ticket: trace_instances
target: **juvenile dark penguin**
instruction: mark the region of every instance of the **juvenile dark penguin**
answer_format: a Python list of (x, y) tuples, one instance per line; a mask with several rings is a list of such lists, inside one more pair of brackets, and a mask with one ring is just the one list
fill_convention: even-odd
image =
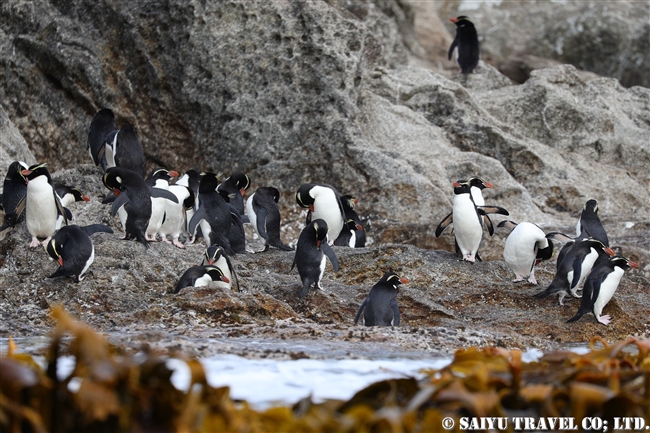
[(117, 130), (114, 114), (111, 109), (103, 108), (94, 117), (90, 125), (87, 140), (87, 148), (94, 163), (97, 166), (101, 164), (104, 171), (106, 170), (107, 166), (105, 151), (106, 150), (105, 146), (106, 140), (109, 135)]
[(57, 260), (59, 268), (47, 278), (66, 277), (73, 277), (76, 283), (84, 279), (84, 275), (94, 260), (94, 246), (89, 236), (97, 232), (114, 233), (111, 228), (102, 224), (88, 225), (90, 226), (81, 227), (77, 225), (70, 225), (62, 227), (51, 239), (46, 246), (46, 250), (52, 259)]
[(407, 279), (401, 277), (393, 272), (386, 272), (379, 282), (372, 287), (367, 298), (362, 303), (354, 319), (355, 326), (363, 313), (364, 323), (365, 326), (399, 326), (400, 322), (400, 314), (396, 296), (397, 296), (399, 285), (408, 283)]
[(448, 59), (451, 60), (454, 49), (458, 48), (457, 61), (466, 82), (467, 76), (478, 66), (480, 50), (478, 37), (476, 29), (473, 23), (465, 16), (460, 16), (449, 20), (456, 25), (456, 35), (452, 43), (448, 52)]
[(39, 238), (44, 238), (42, 245), (45, 247), (54, 233), (61, 227), (62, 223), (68, 224), (67, 214), (61, 203), (59, 198), (55, 191), (52, 179), (45, 163), (31, 165), (28, 170), (23, 170), (22, 173), (28, 181), (26, 197), (17, 208), (17, 213), (22, 212), (23, 207), (25, 210), (25, 217), (27, 228), (32, 237), (30, 247), (34, 248), (39, 246), (40, 243)]
[(335, 272), (338, 272), (339, 266), (338, 261), (334, 252), (326, 241), (328, 229), (327, 223), (321, 219), (316, 219), (304, 228), (299, 236), (294, 259), (291, 269), (292, 271), (296, 265), (303, 285), (300, 295), (301, 299), (305, 297), (313, 284), (318, 289), (322, 290), (321, 281), (326, 265), (326, 259), (329, 259)]
[(506, 241), (503, 254), (505, 260), (508, 265), (515, 274), (516, 278), (513, 282), (523, 281), (528, 276), (528, 280), (531, 284), (538, 285), (534, 275), (534, 267), (542, 261), (550, 259), (553, 253), (553, 243), (547, 239), (543, 230), (537, 225), (527, 222), (522, 222), (518, 224), (511, 221), (505, 220), (498, 224), (498, 227), (504, 227), (512, 230)]
[(340, 199), (340, 195), (336, 189), (329, 185), (325, 184), (303, 184), (299, 188), (296, 194), (296, 200), (299, 206), (310, 209), (311, 215), (311, 219), (323, 219), (329, 227), (328, 242), (331, 246), (334, 241), (339, 235), (347, 219), (343, 210), (343, 206)]
[(206, 266), (213, 265), (218, 267), (229, 280), (229, 283), (219, 283), (218, 286), (224, 285), (223, 287), (231, 288), (233, 280), (235, 281), (238, 292), (239, 290), (238, 277), (230, 259), (222, 247), (214, 245), (207, 248), (204, 253), (202, 264), (202, 266)]
[(65, 185), (61, 184), (55, 184), (55, 190), (60, 199), (62, 206), (66, 207), (75, 202), (86, 201), (90, 201), (90, 198), (86, 195), (78, 188)]
[(585, 204), (579, 220), (576, 227), (576, 236), (581, 237), (590, 237), (601, 241), (605, 246), (609, 246), (607, 234), (598, 216), (598, 202), (594, 199), (590, 199)]
[[(564, 297), (569, 293), (574, 297), (579, 298), (577, 292), (581, 283), (591, 270), (594, 264), (600, 255), (606, 254), (610, 256), (614, 256), (614, 251), (604, 245), (601, 241), (592, 238), (576, 239), (574, 246), (567, 252), (558, 268), (553, 280), (546, 290), (535, 295), (536, 298), (543, 298), (558, 292), (560, 306), (563, 302)], [(550, 234), (546, 236), (551, 239), (555, 234)]]
[(186, 287), (200, 287), (209, 285), (212, 281), (219, 282), (230, 283), (229, 279), (224, 275), (221, 269), (216, 266), (195, 266), (186, 270), (179, 280), (173, 293), (177, 293), (182, 289)]
[(261, 187), (256, 190), (248, 199), (246, 203), (246, 209), (249, 220), (255, 231), (265, 242), (264, 252), (271, 246), (278, 248), (284, 251), (292, 251), (293, 249), (283, 243), (280, 237), (280, 213), (277, 204), (279, 202), (280, 194), (278, 189), (271, 187)]
[(235, 254), (230, 242), (230, 237), (232, 218), (230, 207), (228, 203), (216, 189), (218, 184), (218, 175), (214, 173), (202, 173), (200, 178), (199, 191), (199, 206), (192, 217), (189, 224), (189, 230), (192, 235), (195, 235), (197, 226), (200, 226), (202, 234), (207, 243), (207, 246), (216, 245), (223, 247), (227, 254), (231, 256)]
[(150, 248), (145, 234), (152, 212), (152, 197), (163, 197), (173, 201), (178, 199), (168, 191), (149, 187), (140, 175), (128, 169), (120, 167), (110, 167), (103, 176), (103, 184), (117, 196), (111, 207), (111, 215), (119, 214), (120, 220), (125, 231), (125, 240), (135, 239), (147, 248)]
[(115, 167), (120, 167), (128, 169), (138, 174), (143, 180), (146, 175), (146, 162), (142, 146), (134, 130), (133, 126), (125, 123), (119, 131), (114, 131), (106, 137), (105, 149), (105, 155), (107, 166), (106, 168)]
[(217, 189), (220, 191), (224, 191), (228, 196), (230, 204), (234, 206), (241, 216), (244, 216), (244, 200), (245, 192), (250, 186), (250, 178), (245, 174), (241, 172), (234, 173), (220, 184)]
[(7, 174), (4, 180), (2, 198), (1, 202), (4, 213), (4, 218), (2, 226), (0, 228), (0, 239), (3, 239), (8, 231), (20, 222), (24, 220), (25, 216), (23, 211), (17, 212), (18, 207), (25, 198), (27, 193), (27, 180), (22, 172), (29, 169), (26, 163), (19, 161), (13, 161), (8, 168)]
[(611, 316), (607, 315), (601, 315), (604, 307), (612, 298), (626, 269), (633, 268), (639, 268), (638, 264), (624, 257), (619, 256), (615, 256), (603, 261), (592, 270), (585, 282), (580, 306), (576, 314), (566, 322), (574, 322), (578, 320), (586, 313), (592, 312), (598, 322), (608, 326), (611, 320)]
[(366, 234), (358, 214), (354, 209), (358, 202), (356, 198), (350, 195), (345, 195), (341, 197), (341, 201), (348, 226), (348, 233), (351, 238), (352, 229), (349, 225), (349, 220), (351, 219), (355, 221), (356, 225), (354, 232), (355, 242), (354, 248), (360, 248), (365, 247), (366, 241)]

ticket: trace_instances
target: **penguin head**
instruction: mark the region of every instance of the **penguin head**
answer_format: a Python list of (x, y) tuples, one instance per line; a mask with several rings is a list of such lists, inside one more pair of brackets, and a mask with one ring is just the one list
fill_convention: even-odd
[(223, 182), (227, 183), (238, 190), (242, 197), (245, 195), (245, 191), (249, 188), (251, 183), (249, 177), (245, 173), (241, 172), (236, 172)]
[(187, 198), (183, 201), (183, 205), (184, 209), (192, 209), (194, 206), (196, 202), (196, 196), (193, 190), (188, 187), (185, 188), (187, 189), (189, 194)]
[(216, 266), (210, 266), (208, 267), (207, 268), (207, 274), (210, 275), (211, 279), (214, 281), (222, 281), (226, 283), (230, 283), (230, 279), (225, 276), (220, 268)]
[(341, 201), (344, 211), (346, 211), (353, 210), (356, 204), (358, 204), (358, 200), (352, 196), (350, 195), (343, 195), (345, 196), (341, 196)]
[(312, 221), (310, 225), (311, 225), (315, 233), (316, 241), (317, 248), (320, 248), (320, 243), (326, 238), (329, 229), (327, 223), (322, 219), (317, 219)]
[(207, 263), (208, 265), (212, 265), (222, 257), (225, 253), (222, 247), (216, 245), (212, 245), (207, 248), (204, 253), (204, 263)]
[(221, 173), (205, 172), (200, 173), (199, 190), (200, 193), (208, 193), (212, 192), (216, 190), (219, 184), (219, 178), (221, 175)]
[(390, 271), (385, 273), (383, 277), (381, 278), (380, 283), (384, 283), (391, 286), (397, 291), (399, 285), (409, 283), (408, 279), (401, 277), (394, 272)]
[(27, 182), (26, 175), (22, 172), (25, 170), (29, 170), (29, 166), (25, 163), (21, 161), (15, 161), (10, 164), (7, 172), (6, 179), (17, 182)]
[(61, 255), (64, 245), (59, 243), (56, 239), (52, 238), (46, 246), (46, 250), (50, 257), (58, 262), (60, 266), (63, 266), (63, 259)]
[(313, 206), (315, 201), (314, 197), (309, 192), (317, 185), (313, 184), (302, 184), (296, 193), (296, 200), (299, 206), (305, 208), (309, 208), (312, 212), (314, 211)]
[(606, 246), (603, 242), (597, 239), (591, 237), (582, 239), (582, 242), (586, 242), (590, 247), (596, 248), (601, 250), (611, 257), (615, 256), (615, 251), (610, 248)]
[(363, 226), (362, 226), (352, 219), (348, 219), (346, 223), (345, 224), (349, 230), (357, 230), (361, 231), (363, 230)]
[(614, 256), (610, 258), (610, 263), (614, 266), (619, 267), (624, 270), (631, 268), (638, 268), (639, 264), (621, 256)]
[(28, 181), (32, 180), (40, 176), (46, 176), (50, 184), (51, 182), (51, 177), (49, 172), (47, 168), (47, 163), (38, 163), (31, 166), (27, 169), (23, 169), (21, 172), (25, 179)]
[(90, 197), (84, 195), (80, 189), (75, 187), (76, 188), (70, 188), (70, 193), (74, 196), (75, 200), (75, 202), (84, 201), (90, 201)]
[(598, 209), (598, 204), (597, 200), (593, 199), (589, 199), (585, 204), (582, 211), (586, 211), (590, 212), (597, 213)]
[(471, 192), (471, 188), (469, 182), (465, 181), (457, 181), (452, 184), (454, 188), (454, 194), (458, 195), (463, 194), (468, 194)]
[(450, 18), (450, 21), (455, 24), (457, 28), (474, 27), (473, 23), (471, 22), (467, 16), (461, 15), (463, 16), (454, 17)]
[(493, 186), (491, 183), (487, 182), (480, 178), (476, 177), (471, 177), (467, 182), (469, 183), (470, 187), (476, 187), (482, 190), (486, 188), (493, 188)]
[(107, 169), (102, 178), (103, 183), (109, 190), (113, 191), (116, 196), (120, 196), (119, 195), (122, 189), (122, 179), (119, 175), (119, 170), (117, 170), (117, 167), (112, 167)]
[(260, 192), (264, 192), (267, 194), (271, 196), (275, 203), (279, 203), (280, 194), (279, 190), (277, 188), (271, 187), (261, 187), (256, 191)]
[(171, 171), (161, 167), (159, 167), (152, 170), (148, 179), (153, 179), (157, 180), (160, 179), (168, 181), (179, 176), (179, 173), (176, 171)]

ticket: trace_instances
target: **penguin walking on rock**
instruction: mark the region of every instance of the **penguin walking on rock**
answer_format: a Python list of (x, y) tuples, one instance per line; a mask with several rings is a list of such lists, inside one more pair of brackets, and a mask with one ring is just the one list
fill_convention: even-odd
[(22, 173), (28, 181), (26, 197), (17, 208), (18, 215), (24, 207), (27, 228), (32, 237), (32, 240), (29, 246), (34, 249), (41, 244), (38, 238), (44, 238), (42, 245), (45, 247), (50, 240), (55, 231), (59, 229), (64, 222), (67, 226), (68, 219), (66, 211), (61, 204), (60, 200), (55, 191), (52, 179), (45, 163), (31, 165), (28, 170), (23, 170)]
[(498, 227), (504, 227), (512, 230), (506, 241), (503, 255), (506, 262), (511, 269), (515, 274), (516, 278), (513, 282), (523, 281), (528, 276), (528, 280), (531, 284), (538, 285), (534, 275), (534, 267), (542, 261), (550, 259), (553, 253), (553, 243), (548, 240), (543, 230), (537, 225), (527, 222), (522, 222), (518, 224), (512, 221), (505, 220), (498, 224)]
[(316, 219), (306, 226), (302, 231), (299, 237), (295, 255), (291, 271), (296, 265), (303, 285), (300, 295), (301, 299), (305, 297), (312, 286), (322, 290), (321, 281), (326, 265), (326, 259), (329, 259), (335, 272), (338, 272), (339, 266), (338, 261), (334, 252), (327, 242), (328, 225), (323, 219)]
[(229, 279), (229, 283), (219, 283), (219, 285), (224, 284), (224, 287), (231, 288), (234, 279), (238, 292), (240, 289), (236, 272), (228, 256), (222, 247), (214, 245), (207, 248), (204, 253), (202, 264), (202, 266), (209, 266), (213, 265), (222, 270), (223, 275)]
[(114, 233), (111, 228), (102, 224), (95, 224), (82, 227), (75, 225), (68, 225), (63, 227), (51, 238), (46, 247), (46, 250), (52, 259), (56, 260), (60, 267), (52, 274), (47, 278), (68, 277), (73, 277), (76, 283), (84, 279), (84, 275), (94, 260), (94, 246), (89, 236), (97, 232)]
[(402, 284), (407, 284), (408, 280), (399, 276), (394, 272), (386, 272), (379, 282), (372, 287), (367, 298), (362, 303), (354, 319), (355, 326), (363, 314), (364, 326), (399, 326), (400, 322), (400, 314), (397, 299), (398, 287)]
[(460, 16), (449, 20), (456, 25), (456, 34), (448, 52), (448, 59), (451, 60), (454, 49), (458, 48), (457, 61), (466, 82), (468, 74), (472, 73), (474, 69), (478, 66), (480, 52), (478, 36), (474, 24), (469, 20), (467, 16)]
[(207, 286), (212, 282), (221, 282), (229, 284), (230, 280), (225, 276), (220, 268), (216, 266), (193, 266), (185, 271), (179, 280), (173, 293), (178, 293), (182, 289), (186, 287), (202, 287)]
[[(555, 293), (558, 293), (560, 305), (564, 305), (563, 300), (569, 292), (574, 298), (580, 298), (577, 293), (581, 283), (589, 273), (597, 259), (604, 254), (611, 256), (615, 255), (614, 251), (604, 245), (601, 241), (591, 238), (577, 239), (572, 248), (567, 252), (558, 268), (553, 280), (546, 290), (535, 295), (534, 298), (543, 298)], [(550, 233), (546, 237), (553, 240), (556, 236), (567, 236), (562, 234)]]
[(71, 204), (75, 202), (86, 201), (86, 202), (90, 201), (90, 197), (86, 195), (78, 188), (65, 185), (61, 184), (55, 184), (55, 190), (60, 199), (61, 203), (63, 207), (67, 207)]
[(99, 111), (94, 117), (90, 124), (87, 141), (87, 148), (93, 161), (96, 166), (102, 165), (102, 168), (105, 172), (107, 168), (106, 153), (105, 155), (106, 147), (105, 146), (107, 137), (118, 129), (116, 125), (113, 111), (109, 109), (105, 108)]
[(128, 169), (136, 173), (144, 179), (146, 175), (146, 162), (143, 149), (132, 125), (126, 124), (118, 131), (113, 131), (106, 137), (105, 148), (106, 168), (115, 167), (120, 167)]
[(14, 227), (20, 222), (24, 220), (25, 216), (23, 210), (17, 212), (18, 207), (25, 199), (27, 192), (27, 180), (22, 171), (30, 169), (26, 163), (19, 161), (13, 161), (9, 167), (3, 185), (3, 190), (1, 202), (4, 213), (4, 218), (2, 226), (0, 228), (0, 240), (5, 238), (7, 232)]
[(320, 219), (324, 220), (329, 228), (328, 240), (328, 244), (332, 245), (335, 240), (340, 234), (345, 224), (346, 218), (338, 191), (330, 185), (324, 184), (303, 184), (299, 188), (296, 194), (296, 200), (299, 206), (309, 209), (310, 213), (309, 219)]
[(278, 248), (284, 251), (292, 251), (293, 249), (283, 243), (280, 237), (280, 213), (277, 204), (279, 202), (280, 194), (278, 189), (271, 187), (260, 187), (249, 197), (246, 203), (246, 209), (249, 220), (255, 231), (265, 242), (264, 252), (271, 246)]
[(581, 237), (590, 237), (601, 241), (605, 246), (609, 246), (607, 234), (598, 216), (598, 202), (594, 199), (590, 199), (585, 203), (579, 220), (576, 227), (576, 236)]
[(620, 282), (625, 270), (639, 267), (638, 263), (631, 261), (624, 257), (618, 256), (614, 256), (607, 260), (602, 261), (599, 265), (594, 268), (586, 279), (580, 306), (577, 313), (566, 322), (574, 322), (578, 320), (585, 314), (592, 312), (598, 322), (607, 325), (611, 322), (611, 316), (601, 314), (604, 307), (612, 298)]

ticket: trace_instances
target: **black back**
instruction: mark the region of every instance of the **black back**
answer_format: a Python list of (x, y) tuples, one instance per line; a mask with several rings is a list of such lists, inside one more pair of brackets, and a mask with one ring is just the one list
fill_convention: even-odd
[(131, 124), (126, 124), (122, 126), (117, 137), (117, 150), (115, 156), (115, 160), (116, 166), (128, 169), (136, 173), (142, 178), (144, 178), (146, 174), (146, 162), (142, 146)]
[(338, 271), (338, 263), (331, 248), (328, 246), (326, 240), (328, 229), (327, 223), (321, 219), (316, 219), (304, 228), (299, 236), (292, 268), (297, 265), (303, 286), (300, 296), (305, 297), (311, 286), (318, 283), (321, 274), (320, 265), (325, 253), (332, 263), (335, 271)]
[(356, 230), (355, 236), (356, 234), (355, 248), (360, 248), (365, 247), (366, 241), (366, 235), (364, 227), (358, 214), (354, 209), (355, 205), (359, 202), (357, 199), (350, 195), (345, 195), (341, 197), (341, 202), (346, 219), (347, 220), (353, 219), (358, 225), (363, 228), (360, 230)]
[(79, 277), (92, 253), (93, 248), (91, 240), (84, 229), (76, 225), (69, 225), (61, 228), (52, 238), (45, 248), (52, 259), (58, 260), (59, 256), (63, 260), (63, 264), (57, 270), (47, 278), (54, 278), (63, 276), (72, 277), (78, 282)]
[(87, 141), (87, 147), (96, 166), (101, 164), (105, 167), (104, 146), (106, 138), (110, 133), (117, 130), (117, 128), (112, 110), (104, 108), (99, 111), (94, 117), (90, 124)]
[(280, 233), (281, 219), (279, 210), (277, 205), (280, 195), (279, 190), (273, 187), (259, 187), (256, 191), (252, 198), (252, 206), (257, 218), (257, 230), (261, 237), (265, 239), (268, 246), (273, 246), (286, 251), (291, 251), (292, 248), (284, 244), (280, 237)]
[(17, 208), (19, 204), (26, 196), (27, 190), (26, 179), (21, 171), (28, 168), (27, 164), (17, 161), (13, 161), (9, 167), (3, 185), (2, 202), (2, 206), (4, 210), (4, 221), (0, 231), (10, 227), (14, 227), (19, 221), (24, 221), (25, 217), (24, 210), (17, 214)]
[(395, 272), (387, 272), (371, 289), (369, 294), (360, 307), (355, 317), (355, 325), (363, 312), (365, 326), (398, 326), (400, 322), (400, 315), (396, 297), (398, 292), (398, 288), (405, 280), (400, 278)]
[(579, 220), (581, 231), (580, 237), (591, 237), (600, 240), (605, 246), (609, 246), (607, 234), (597, 214), (598, 208), (598, 202), (593, 199), (589, 199), (585, 204)]
[(453, 21), (456, 26), (456, 35), (447, 55), (450, 60), (454, 49), (458, 48), (458, 63), (464, 76), (470, 73), (478, 66), (480, 52), (478, 36), (474, 24), (465, 16), (459, 16)]
[(203, 219), (210, 225), (211, 229), (208, 241), (208, 245), (218, 245), (224, 248), (228, 255), (234, 255), (235, 251), (231, 247), (230, 240), (231, 226), (233, 222), (231, 212), (230, 206), (220, 193), (216, 191), (217, 185), (219, 184), (217, 174), (213, 173), (203, 173), (200, 178), (199, 191), (199, 210), (192, 218), (191, 225), (193, 222), (197, 224), (199, 219)]

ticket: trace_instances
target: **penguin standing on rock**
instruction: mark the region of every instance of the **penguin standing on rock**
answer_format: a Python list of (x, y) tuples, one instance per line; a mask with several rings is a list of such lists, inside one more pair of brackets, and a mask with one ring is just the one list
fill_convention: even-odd
[(88, 134), (87, 143), (87, 148), (94, 163), (97, 166), (101, 164), (104, 171), (106, 171), (107, 167), (106, 155), (105, 153), (106, 149), (105, 145), (107, 137), (112, 133), (117, 131), (114, 114), (112, 110), (104, 108), (97, 113), (91, 122)]
[(474, 24), (469, 20), (467, 16), (460, 16), (449, 20), (456, 25), (456, 35), (452, 43), (448, 52), (448, 58), (450, 61), (454, 49), (458, 49), (457, 61), (460, 67), (465, 81), (470, 73), (478, 66), (480, 52), (478, 36)]
[(246, 209), (249, 220), (255, 231), (265, 242), (265, 246), (263, 251), (267, 251), (271, 245), (284, 251), (292, 251), (293, 249), (283, 243), (280, 237), (280, 213), (277, 204), (279, 200), (280, 196), (278, 189), (271, 187), (261, 187), (256, 190), (248, 199), (246, 203)]
[(84, 279), (84, 275), (94, 260), (94, 246), (89, 236), (97, 232), (114, 233), (111, 228), (102, 224), (88, 225), (90, 226), (81, 227), (77, 225), (70, 225), (62, 227), (51, 239), (46, 246), (46, 250), (52, 259), (57, 260), (59, 267), (56, 271), (47, 278), (66, 277), (73, 277), (76, 283)]
[(299, 206), (310, 209), (311, 219), (321, 219), (325, 221), (329, 229), (328, 240), (329, 245), (332, 245), (342, 230), (347, 219), (345, 215), (338, 191), (329, 185), (323, 184), (303, 184), (299, 188), (296, 194), (296, 200)]
[(4, 212), (4, 219), (3, 224), (0, 228), (0, 239), (4, 238), (7, 232), (19, 222), (24, 220), (24, 215), (23, 211), (17, 212), (17, 208), (25, 198), (27, 193), (27, 180), (22, 172), (29, 169), (26, 163), (19, 161), (15, 161), (10, 164), (3, 186), (2, 200), (1, 201)]
[[(346, 219), (346, 224), (347, 228), (344, 228), (339, 236), (335, 241), (334, 245), (348, 245), (353, 248), (361, 248), (365, 247), (366, 241), (366, 234), (359, 216), (353, 208), (358, 204), (358, 200), (354, 197), (350, 195), (345, 195), (341, 197), (341, 201)], [(355, 223), (354, 228), (349, 220), (353, 220)], [(354, 237), (354, 246), (349, 242)]]
[(512, 230), (506, 241), (504, 249), (504, 259), (516, 276), (514, 282), (522, 281), (526, 276), (531, 284), (538, 285), (534, 275), (534, 267), (542, 261), (550, 259), (553, 253), (553, 243), (548, 240), (543, 230), (536, 225), (528, 222), (522, 222), (518, 224), (511, 221), (505, 220), (498, 224), (498, 227), (504, 227)]
[(46, 246), (54, 232), (60, 228), (63, 222), (67, 225), (68, 221), (67, 214), (61, 203), (59, 198), (55, 191), (52, 179), (45, 163), (30, 166), (28, 170), (23, 170), (22, 173), (28, 181), (26, 197), (17, 208), (18, 215), (24, 207), (27, 228), (32, 237), (32, 240), (29, 246), (32, 248), (38, 247), (41, 243), (38, 239), (45, 238), (41, 245)]
[(578, 320), (585, 314), (589, 312), (593, 313), (599, 323), (606, 325), (610, 324), (611, 318), (609, 315), (601, 315), (604, 307), (612, 298), (626, 269), (640, 267), (637, 263), (620, 256), (615, 256), (607, 260), (603, 261), (591, 271), (585, 282), (581, 304), (577, 313), (570, 319), (566, 322), (574, 322)]
[(245, 174), (241, 172), (234, 173), (216, 187), (218, 191), (224, 191), (228, 196), (228, 202), (239, 212), (240, 216), (244, 216), (244, 201), (245, 191), (251, 186), (250, 178)]
[[(166, 218), (167, 212), (179, 212), (182, 205), (176, 196), (176, 201), (170, 201), (163, 197), (152, 197), (152, 213), (145, 234), (148, 241), (157, 241), (156, 236)], [(160, 190), (169, 191), (169, 181), (173, 178), (178, 177), (177, 171), (170, 171), (164, 168), (157, 168), (152, 170), (151, 174), (145, 181), (155, 194), (160, 192), (152, 190)], [(173, 209), (169, 208), (173, 205)]]
[(400, 322), (400, 314), (396, 296), (397, 296), (399, 285), (408, 283), (407, 279), (401, 277), (393, 272), (386, 272), (377, 284), (372, 287), (368, 296), (361, 305), (354, 319), (355, 326), (363, 313), (364, 323), (365, 326), (399, 326)]
[(598, 202), (594, 199), (590, 199), (585, 204), (579, 220), (576, 227), (576, 236), (581, 237), (591, 237), (601, 241), (605, 246), (609, 246), (607, 234), (598, 216)]
[(328, 225), (323, 219), (316, 219), (304, 228), (299, 236), (294, 259), (291, 270), (296, 266), (300, 275), (303, 287), (299, 297), (304, 298), (313, 284), (318, 289), (322, 290), (321, 281), (326, 265), (326, 258), (329, 259), (335, 272), (338, 272), (339, 266), (336, 256), (326, 240), (328, 231)]
[(182, 289), (186, 287), (200, 287), (207, 286), (212, 282), (221, 282), (229, 284), (230, 280), (224, 275), (221, 269), (216, 266), (195, 266), (186, 270), (179, 280), (173, 293), (177, 293)]
[(346, 223), (338, 238), (334, 241), (334, 245), (339, 246), (346, 246), (352, 248), (356, 248), (357, 240), (357, 233), (363, 233), (363, 227), (354, 220), (349, 218)]
[(227, 288), (232, 288), (233, 276), (238, 291), (240, 290), (239, 287), (237, 274), (228, 256), (222, 247), (214, 245), (207, 248), (204, 253), (204, 257), (202, 262), (202, 266), (209, 266), (213, 265), (222, 270), (223, 275), (230, 280), (227, 284)]
[(136, 173), (144, 179), (146, 172), (146, 162), (142, 146), (134, 130), (133, 126), (129, 124), (124, 124), (120, 130), (111, 132), (106, 138), (105, 148), (106, 168), (115, 167), (120, 167), (128, 169)]

